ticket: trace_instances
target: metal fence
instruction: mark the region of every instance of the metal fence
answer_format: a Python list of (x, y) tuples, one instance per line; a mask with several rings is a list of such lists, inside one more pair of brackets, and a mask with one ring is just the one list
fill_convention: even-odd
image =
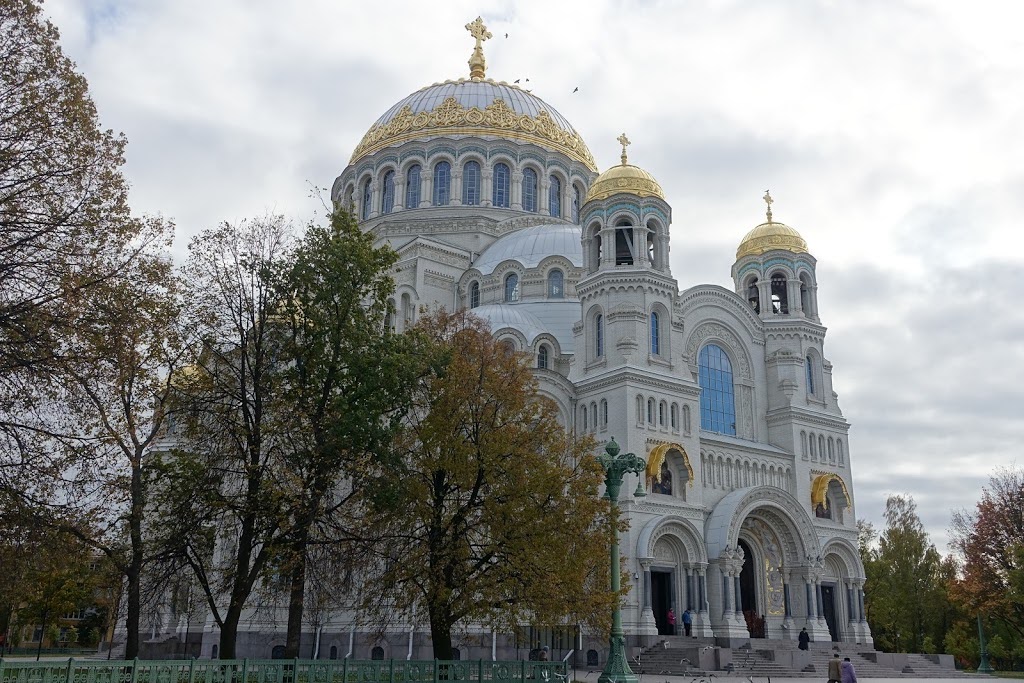
[(440, 683), (565, 683), (568, 674), (567, 665), (562, 662), (463, 660), (456, 661), (422, 660), (221, 660), (100, 661), (78, 660), (42, 662), (0, 659), (0, 683)]

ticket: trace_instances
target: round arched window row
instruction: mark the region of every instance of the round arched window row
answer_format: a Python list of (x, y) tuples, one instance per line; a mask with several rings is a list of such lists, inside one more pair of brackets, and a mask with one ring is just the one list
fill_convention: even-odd
[(480, 188), (481, 176), (479, 163), (475, 161), (469, 161), (463, 166), (462, 189), (462, 204), (467, 206), (480, 205)]
[(418, 165), (413, 165), (408, 170), (406, 175), (407, 179), (406, 189), (405, 208), (410, 209), (418, 207), (420, 203), (421, 189), (421, 167)]
[(493, 177), (492, 204), (496, 207), (508, 208), (510, 205), (510, 168), (504, 163), (498, 163), (494, 166)]
[(395, 172), (392, 170), (388, 170), (383, 177), (383, 190), (381, 198), (381, 214), (388, 214), (392, 212), (394, 208), (395, 196)]
[(556, 176), (552, 174), (549, 178), (549, 187), (548, 196), (549, 214), (553, 217), (561, 217), (561, 180)]
[(523, 202), (523, 210), (529, 212), (538, 212), (538, 180), (537, 173), (531, 168), (526, 168), (523, 172), (522, 188)]
[(450, 200), (451, 170), (451, 165), (446, 161), (441, 161), (435, 165), (433, 173), (433, 206), (444, 206), (448, 204)]

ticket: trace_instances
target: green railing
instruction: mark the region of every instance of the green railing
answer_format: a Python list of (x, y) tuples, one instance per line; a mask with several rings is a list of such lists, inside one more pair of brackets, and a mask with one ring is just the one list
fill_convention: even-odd
[(42, 662), (0, 659), (0, 683), (440, 683), (563, 683), (567, 677), (567, 665), (561, 662), (462, 660), (458, 661), (416, 660), (219, 660), (100, 661), (77, 660)]

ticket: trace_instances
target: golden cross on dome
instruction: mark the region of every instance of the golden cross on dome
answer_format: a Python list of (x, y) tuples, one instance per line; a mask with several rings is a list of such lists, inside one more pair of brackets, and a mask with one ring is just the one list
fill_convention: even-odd
[(627, 138), (625, 133), (623, 133), (616, 139), (622, 145), (621, 162), (623, 166), (627, 165), (627, 158), (626, 147), (631, 144), (630, 140)]
[(772, 217), (771, 205), (774, 201), (770, 195), (770, 191), (767, 189), (763, 199), (766, 203), (767, 207), (766, 215), (768, 224), (773, 222)]
[(485, 69), (486, 63), (483, 55), (482, 46), (483, 41), (492, 38), (492, 33), (488, 31), (479, 15), (473, 22), (468, 23), (465, 27), (476, 40), (475, 47), (470, 59), (468, 63), (471, 69), (470, 76), (472, 80), (482, 80), (485, 76)]

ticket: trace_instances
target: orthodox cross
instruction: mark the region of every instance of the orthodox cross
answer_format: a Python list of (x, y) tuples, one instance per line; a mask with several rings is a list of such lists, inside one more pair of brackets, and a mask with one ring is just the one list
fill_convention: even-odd
[(767, 208), (766, 214), (768, 223), (773, 223), (772, 216), (771, 205), (774, 201), (770, 195), (770, 191), (766, 190), (763, 200), (766, 202)]
[(626, 147), (631, 144), (630, 140), (627, 138), (625, 133), (623, 133), (616, 139), (622, 146), (621, 161), (622, 165), (627, 165), (627, 158)]
[(470, 77), (476, 80), (485, 78), (485, 60), (483, 55), (482, 46), (483, 41), (492, 38), (492, 33), (488, 31), (479, 15), (473, 22), (468, 23), (465, 27), (476, 40), (474, 51), (469, 61), (469, 65), (471, 69)]

